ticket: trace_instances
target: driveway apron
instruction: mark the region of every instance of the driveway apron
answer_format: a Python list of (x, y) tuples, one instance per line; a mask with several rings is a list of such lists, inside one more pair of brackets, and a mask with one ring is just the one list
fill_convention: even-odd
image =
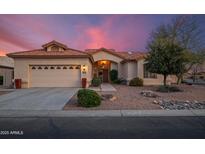
[(62, 110), (63, 106), (70, 100), (73, 95), (77, 92), (78, 88), (31, 88), (29, 89), (20, 89), (10, 93), (0, 96), (0, 110)]

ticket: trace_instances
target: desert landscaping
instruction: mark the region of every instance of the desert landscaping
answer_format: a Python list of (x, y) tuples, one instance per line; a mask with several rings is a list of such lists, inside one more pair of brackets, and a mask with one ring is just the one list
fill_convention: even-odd
[[(179, 104), (182, 103), (188, 105), (191, 103), (192, 105), (199, 104), (196, 109), (204, 108), (205, 106), (205, 97), (204, 93), (205, 89), (205, 86), (197, 85), (185, 85), (183, 84), (178, 87), (183, 91), (177, 92), (172, 92), (168, 93), (158, 92), (156, 90), (157, 86), (130, 87), (132, 86), (120, 85), (114, 84), (113, 87), (115, 87), (117, 91), (115, 92), (98, 92), (103, 98), (101, 105), (97, 107), (89, 108), (89, 110), (108, 110), (106, 109), (115, 110), (124, 109), (143, 110), (164, 109), (169, 109), (165, 107), (163, 107), (164, 103), (160, 105), (160, 103), (165, 102), (176, 102), (176, 100)], [(77, 97), (75, 94), (70, 100), (64, 107), (63, 109), (66, 110), (87, 110), (87, 108), (80, 107), (77, 102)], [(140, 93), (144, 92), (142, 91), (148, 92), (152, 92), (157, 96), (151, 97), (147, 97)], [(190, 108), (181, 108), (179, 107), (175, 109), (192, 109)], [(170, 103), (166, 103), (167, 106)], [(106, 98), (107, 95), (107, 100)]]

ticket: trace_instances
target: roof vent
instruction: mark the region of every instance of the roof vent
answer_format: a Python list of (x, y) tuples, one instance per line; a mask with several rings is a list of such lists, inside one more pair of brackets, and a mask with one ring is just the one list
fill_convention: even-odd
[(129, 51), (128, 54), (132, 54), (133, 53)]

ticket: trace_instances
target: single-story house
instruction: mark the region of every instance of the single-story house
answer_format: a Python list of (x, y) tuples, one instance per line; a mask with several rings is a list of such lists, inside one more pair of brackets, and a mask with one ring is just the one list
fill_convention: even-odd
[(5, 56), (0, 56), (0, 87), (3, 88), (7, 88), (12, 87), (12, 83), (13, 85), (12, 81), (14, 76), (14, 63), (13, 59)]
[[(20, 52), (10, 53), (6, 55), (14, 59), (14, 79), (22, 79), (22, 88), (37, 87), (81, 87), (81, 79), (86, 77), (88, 86), (94, 76), (101, 77), (103, 82), (110, 82), (109, 74), (110, 70), (114, 69), (118, 71), (118, 77), (130, 81), (133, 77), (138, 77), (143, 79), (145, 85), (159, 85), (163, 83), (163, 77), (160, 75), (151, 73), (147, 71), (146, 64), (144, 61), (144, 56), (147, 54), (143, 52), (119, 52), (112, 49), (101, 48), (97, 49), (87, 49), (84, 51), (73, 49), (63, 44), (56, 41), (52, 41), (41, 46), (43, 48), (27, 51)], [(172, 82), (172, 78), (168, 77), (168, 82)]]

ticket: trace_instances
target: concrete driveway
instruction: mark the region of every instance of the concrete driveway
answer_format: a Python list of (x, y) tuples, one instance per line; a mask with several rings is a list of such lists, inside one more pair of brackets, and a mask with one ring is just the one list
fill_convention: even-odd
[(62, 110), (62, 109), (66, 103), (70, 100), (73, 95), (77, 92), (78, 88), (32, 88), (28, 89), (22, 89), (16, 90), (13, 92), (3, 95), (0, 96), (0, 110)]

